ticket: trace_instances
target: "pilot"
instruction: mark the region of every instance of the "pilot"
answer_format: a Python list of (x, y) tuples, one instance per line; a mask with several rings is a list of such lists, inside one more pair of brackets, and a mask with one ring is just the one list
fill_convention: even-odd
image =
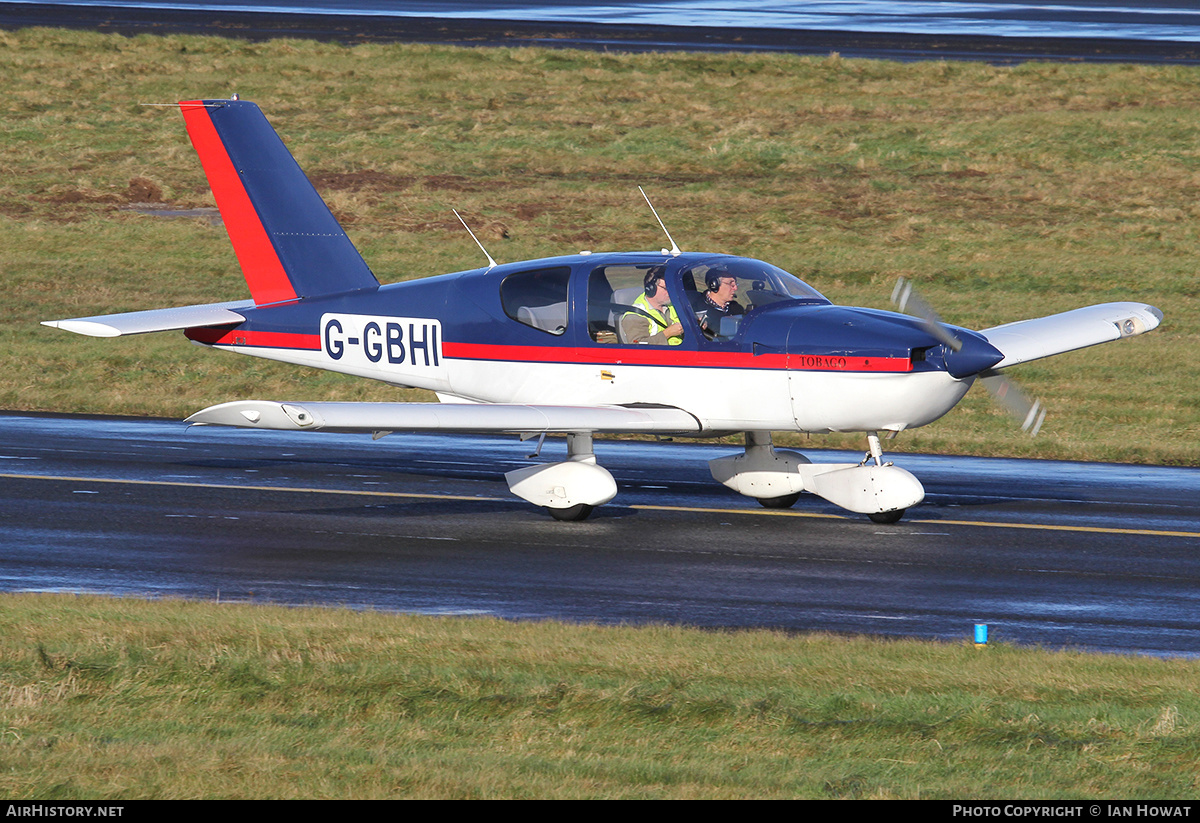
[(671, 302), (665, 283), (665, 269), (661, 265), (648, 270), (644, 280), (644, 292), (633, 301), (633, 306), (642, 311), (628, 312), (621, 317), (621, 331), (625, 342), (658, 345), (679, 345), (683, 340), (683, 330), (677, 313)]
[(744, 309), (736, 300), (738, 286), (736, 277), (723, 267), (716, 266), (708, 270), (705, 274), (706, 291), (703, 296), (703, 300), (697, 302), (696, 308), (698, 317), (707, 335), (714, 337), (720, 332), (722, 318), (740, 316), (744, 314)]

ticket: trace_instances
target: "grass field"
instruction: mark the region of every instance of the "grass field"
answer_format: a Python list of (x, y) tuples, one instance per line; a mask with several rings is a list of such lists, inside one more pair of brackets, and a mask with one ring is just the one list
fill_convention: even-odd
[(1200, 794), (1197, 663), (1032, 650), (764, 632), (707, 632), (675, 627), (613, 628), (268, 607), (4, 594), (0, 611), (0, 798), (41, 800), (167, 798), (578, 798), (1183, 799)]
[[(1166, 311), (1165, 326), (1150, 336), (1031, 364), (1013, 371), (1052, 411), (1041, 437), (1024, 439), (980, 391), (940, 422), (892, 441), (889, 450), (1019, 455), (1192, 465), (1200, 464), (1200, 304), (1195, 269), (1200, 186), (1200, 69), (1168, 66), (1032, 64), (1010, 67), (934, 62), (908, 64), (779, 55), (609, 54), (563, 50), (479, 49), (373, 44), (350, 47), (291, 40), (252, 43), (203, 37), (125, 37), (54, 30), (0, 32), (0, 64), (7, 82), (0, 114), (0, 273), (7, 294), (0, 338), (9, 362), (0, 380), (0, 408), (178, 416), (229, 399), (406, 399), (415, 396), (386, 386), (200, 351), (176, 335), (97, 341), (37, 326), (39, 320), (240, 298), (247, 294), (223, 229), (202, 220), (164, 220), (128, 210), (139, 201), (199, 208), (213, 203), (176, 109), (142, 105), (236, 92), (261, 104), (384, 282), (476, 267), (481, 255), (450, 212), (457, 207), (479, 228), (492, 254), (503, 262), (587, 249), (658, 248), (664, 240), (635, 187), (646, 186), (682, 247), (759, 256), (800, 275), (837, 302), (884, 307), (897, 275), (910, 276), (950, 321), (976, 328), (1099, 302), (1136, 297)], [(805, 439), (810, 446), (860, 447), (856, 436)]]

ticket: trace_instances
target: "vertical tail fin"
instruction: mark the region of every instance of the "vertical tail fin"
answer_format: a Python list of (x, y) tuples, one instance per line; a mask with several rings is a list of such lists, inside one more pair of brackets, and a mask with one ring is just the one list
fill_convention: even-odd
[(201, 161), (252, 296), (256, 305), (377, 288), (380, 284), (258, 107), (252, 102), (233, 100), (184, 101), (180, 103), (189, 135)]

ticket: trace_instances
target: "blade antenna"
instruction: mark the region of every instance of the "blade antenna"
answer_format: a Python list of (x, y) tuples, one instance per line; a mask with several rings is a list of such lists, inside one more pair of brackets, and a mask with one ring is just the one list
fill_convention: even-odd
[(452, 209), (453, 212), (476, 243), (487, 259), (489, 263), (488, 270), (498, 265), (485, 248), (456, 209)]
[[(682, 253), (678, 246), (673, 239), (642, 187), (639, 184), (638, 189), (647, 203), (659, 224), (671, 243), (671, 248), (668, 252), (674, 256), (678, 256)], [(667, 253), (666, 249), (663, 253)]]

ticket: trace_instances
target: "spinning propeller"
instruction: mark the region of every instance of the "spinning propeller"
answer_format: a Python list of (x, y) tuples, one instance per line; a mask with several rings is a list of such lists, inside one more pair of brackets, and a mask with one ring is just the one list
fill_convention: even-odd
[(949, 373), (958, 379), (974, 374), (978, 375), (979, 381), (998, 403), (1002, 406), (1020, 423), (1022, 431), (1034, 436), (1040, 431), (1046, 412), (1041, 402), (1030, 397), (1015, 381), (989, 367), (997, 362), (988, 355), (996, 350), (977, 336), (968, 337), (956, 335), (931, 306), (916, 292), (908, 279), (900, 277), (890, 299), (898, 310), (924, 320), (927, 330), (948, 349), (945, 360)]

